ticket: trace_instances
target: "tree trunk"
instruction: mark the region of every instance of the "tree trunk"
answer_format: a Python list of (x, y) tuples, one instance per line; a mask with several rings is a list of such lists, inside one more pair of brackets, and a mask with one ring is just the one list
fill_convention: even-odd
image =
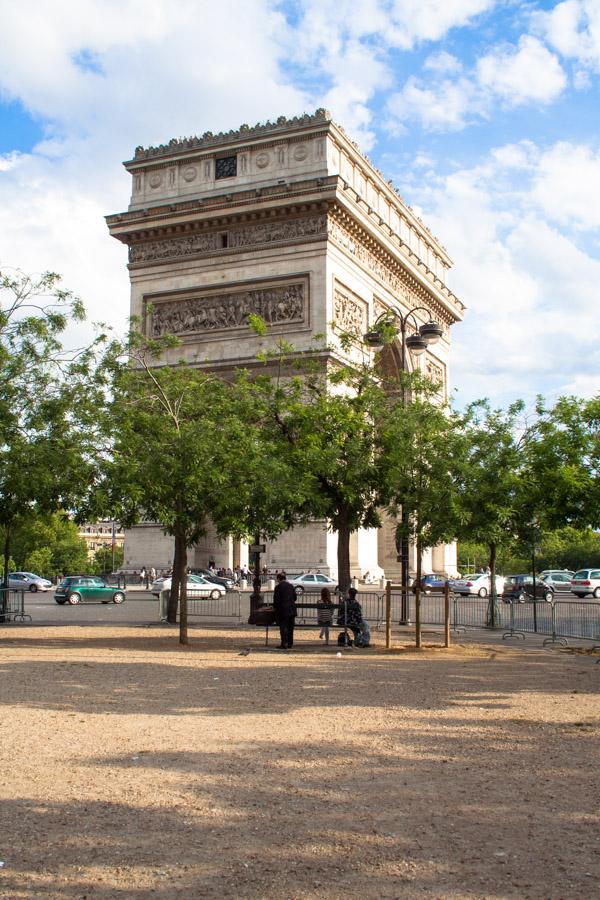
[(418, 532), (417, 531), (416, 548), (416, 577), (415, 581), (419, 588), (421, 587), (422, 569), (422, 555), (423, 551), (422, 542)]
[(4, 563), (2, 583), (3, 589), (0, 596), (0, 623), (5, 622), (5, 613), (7, 608), (8, 602), (9, 566), (10, 546), (11, 530), (10, 523), (5, 524), (4, 555)]
[(5, 529), (4, 552), (4, 561), (2, 585), (4, 589), (8, 589), (9, 567), (10, 546), (11, 532), (10, 524), (6, 524)]
[(499, 625), (500, 614), (497, 597), (496, 580), (496, 568), (497, 546), (495, 542), (489, 542), (489, 555), (490, 583), (489, 612), (488, 617), (489, 627), (494, 628)]
[(172, 624), (176, 624), (180, 590), (180, 570), (179, 566), (180, 550), (180, 543), (178, 537), (177, 531), (175, 531), (174, 540), (174, 554), (171, 581), (171, 587), (168, 606), (167, 621)]
[(179, 644), (188, 644), (187, 615), (187, 545), (185, 533), (180, 536), (179, 569), (180, 607), (180, 619)]
[(338, 544), (337, 551), (338, 573), (338, 580), (340, 592), (346, 593), (350, 585), (350, 537), (351, 533), (348, 522), (348, 517), (345, 511), (341, 511), (337, 518)]

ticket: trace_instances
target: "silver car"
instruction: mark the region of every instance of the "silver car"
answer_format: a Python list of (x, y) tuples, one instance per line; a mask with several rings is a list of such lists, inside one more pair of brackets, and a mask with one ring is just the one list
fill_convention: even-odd
[(24, 590), (32, 592), (42, 591), (46, 591), (50, 590), (52, 586), (52, 582), (32, 573), (22, 571), (9, 573), (9, 589), (14, 590)]
[(294, 586), (296, 593), (313, 592), (318, 592), (325, 587), (329, 588), (332, 593), (337, 589), (337, 581), (327, 576), (320, 573), (306, 573), (290, 579), (290, 583)]

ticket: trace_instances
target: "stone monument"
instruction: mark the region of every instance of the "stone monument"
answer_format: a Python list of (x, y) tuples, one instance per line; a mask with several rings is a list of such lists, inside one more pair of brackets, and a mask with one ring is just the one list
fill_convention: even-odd
[[(133, 159), (123, 164), (132, 177), (131, 202), (126, 212), (106, 217), (111, 236), (128, 245), (132, 315), (139, 317), (148, 336), (178, 335), (182, 345), (168, 354), (167, 363), (185, 358), (189, 364), (226, 375), (239, 367), (255, 368), (257, 355), (277, 337), (285, 336), (300, 352), (310, 350), (315, 334), (326, 334), (328, 349), (322, 351), (324, 365), (343, 355), (336, 329), (364, 334), (380, 314), (395, 304), (404, 311), (421, 305), (444, 327), (441, 341), (430, 348), (419, 363), (447, 394), (450, 326), (462, 318), (464, 306), (446, 285), (451, 261), (444, 247), (324, 109), (315, 113), (226, 132), (173, 140), (159, 147), (137, 148)], [(285, 534), (267, 546), (265, 565), (290, 571), (313, 569), (336, 575), (336, 537), (322, 521)], [(351, 548), (352, 573), (399, 577), (393, 523), (387, 522), (382, 529), (354, 533)], [(125, 534), (125, 567), (168, 566), (172, 559), (172, 542), (156, 523), (143, 523)], [(190, 566), (204, 568), (211, 561), (225, 567), (248, 563), (248, 547), (233, 540), (219, 541), (211, 531), (190, 554)], [(423, 571), (456, 572), (455, 547), (441, 545), (426, 555)], [(270, 325), (268, 336), (256, 336), (247, 325), (250, 313), (257, 313)], [(400, 354), (392, 352), (389, 363), (396, 366)]]

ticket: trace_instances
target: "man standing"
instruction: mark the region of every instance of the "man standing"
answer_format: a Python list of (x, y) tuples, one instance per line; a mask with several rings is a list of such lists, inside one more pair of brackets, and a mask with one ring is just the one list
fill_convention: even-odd
[(281, 638), (281, 643), (279, 649), (292, 649), (293, 643), (294, 621), (297, 613), (296, 606), (296, 594), (293, 585), (287, 581), (285, 573), (278, 573), (273, 598), (273, 603), (275, 618), (279, 626)]

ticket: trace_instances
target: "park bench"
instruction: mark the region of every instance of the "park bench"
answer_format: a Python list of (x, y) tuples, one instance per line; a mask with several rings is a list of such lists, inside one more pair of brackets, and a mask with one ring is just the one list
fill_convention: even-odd
[[(329, 629), (339, 629), (346, 632), (349, 630), (346, 626), (336, 624), (337, 615), (340, 605), (335, 603), (330, 607), (332, 616), (332, 623), (329, 625), (324, 625), (318, 622), (317, 617), (317, 612), (321, 607), (318, 602), (296, 602), (297, 615), (295, 625), (295, 630), (299, 629), (318, 628), (327, 628), (325, 640), (325, 645), (329, 647)], [(273, 625), (265, 624), (265, 646), (269, 646), (269, 628), (279, 628), (276, 624)], [(301, 613), (305, 610), (310, 611), (314, 610), (314, 619), (311, 615), (306, 616)]]

